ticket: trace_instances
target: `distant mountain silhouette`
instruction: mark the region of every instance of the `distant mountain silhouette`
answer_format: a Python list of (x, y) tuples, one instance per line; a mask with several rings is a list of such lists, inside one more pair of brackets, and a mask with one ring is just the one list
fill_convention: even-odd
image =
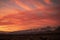
[(50, 33), (56, 30), (56, 27), (52, 27), (48, 26), (44, 28), (38, 28), (34, 29), (24, 30), (20, 31), (10, 32), (10, 34), (39, 34), (46, 33)]
[(1, 33), (6, 34), (36, 34), (47, 33), (53, 33), (60, 32), (60, 26), (54, 27), (46, 26), (48, 27), (43, 28), (39, 28), (26, 30), (19, 31), (11, 32), (6, 32), (0, 31), (0, 35)]
[(48, 26), (44, 28), (39, 28), (26, 30), (18, 31), (13, 32), (9, 32), (9, 33), (1, 31), (0, 34), (0, 39), (2, 39), (6, 40), (4, 39), (9, 40), (60, 40), (60, 26), (52, 27), (52, 28), (49, 26)]

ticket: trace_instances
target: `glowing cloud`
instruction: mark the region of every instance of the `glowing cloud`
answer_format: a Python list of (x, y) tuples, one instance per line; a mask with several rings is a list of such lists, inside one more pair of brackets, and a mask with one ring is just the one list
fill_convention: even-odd
[[(51, 4), (50, 0), (44, 0), (45, 3), (47, 3), (48, 5), (45, 5), (43, 3), (38, 2), (38, 0), (25, 0), (26, 1), (32, 4), (36, 7), (34, 9), (30, 7), (31, 5), (29, 6), (28, 5), (20, 0), (12, 0), (8, 2), (14, 2), (11, 4), (8, 3), (9, 5), (6, 4), (7, 2), (4, 4), (5, 1), (4, 2), (0, 2), (3, 3), (1, 5), (4, 4), (5, 6), (1, 8), (0, 8), (0, 31), (5, 31), (5, 32), (14, 32), (14, 31), (28, 30), (28, 29), (39, 28), (46, 26), (46, 25), (49, 25), (49, 26), (57, 26), (57, 25), (60, 25), (60, 11), (59, 11), (60, 9), (59, 8), (60, 8), (60, 6), (59, 5), (53, 5)], [(21, 10), (25, 10), (25, 11), (21, 11)], [(22, 7), (23, 9), (21, 9)], [(13, 3), (15, 3), (13, 4)], [(50, 5), (48, 6), (48, 5)], [(14, 6), (16, 6), (14, 7)], [(18, 7), (18, 6), (20, 6)], [(23, 0), (24, 1), (24, 0)], [(8, 7), (7, 7), (8, 6)], [(13, 7), (14, 7), (14, 8)], [(15, 8), (16, 7), (16, 8)]]
[(19, 6), (25, 9), (26, 10), (32, 10), (29, 6), (25, 4), (18, 0), (14, 0), (18, 6)]

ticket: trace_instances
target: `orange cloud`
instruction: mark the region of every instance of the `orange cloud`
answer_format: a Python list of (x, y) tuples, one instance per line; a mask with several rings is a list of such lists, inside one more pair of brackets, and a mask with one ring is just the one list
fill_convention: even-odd
[(25, 4), (18, 0), (14, 0), (18, 6), (19, 6), (25, 9), (26, 10), (32, 10), (29, 6)]
[(44, 0), (45, 3), (50, 4), (52, 3), (51, 0)]
[[(3, 30), (2, 26), (1, 29), (2, 31), (6, 31), (10, 32), (22, 30), (26, 30), (34, 28), (41, 28), (41, 26), (50, 25), (50, 26), (54, 26), (58, 25), (58, 23), (56, 19), (55, 21), (53, 17), (52, 19), (50, 15), (49, 17), (49, 14), (42, 13), (42, 16), (38, 16), (37, 14), (37, 10), (32, 12), (30, 11), (31, 12), (26, 12), (15, 14), (11, 14), (10, 16), (10, 14), (4, 17), (4, 18), (1, 22), (2, 25), (1, 26), (5, 25), (3, 26), (7, 28), (4, 28), (7, 30)], [(4, 21), (5, 19), (5, 23)], [(29, 14), (28, 15), (28, 13), (29, 13)], [(44, 16), (44, 14), (45, 14), (45, 15)], [(2, 21), (3, 21), (3, 22), (2, 23)], [(6, 23), (6, 21), (7, 21), (7, 22)], [(59, 23), (59, 25), (60, 25), (60, 24)], [(17, 29), (14, 29), (15, 28)]]
[[(60, 9), (56, 9), (58, 8), (55, 6), (47, 6), (47, 7), (42, 4), (39, 3), (35, 1), (30, 0), (32, 1), (29, 1), (37, 7), (34, 9), (32, 9), (27, 5), (23, 3), (18, 1), (18, 0), (13, 1), (19, 6), (25, 9), (27, 11), (23, 11), (23, 12), (20, 10), (15, 9), (13, 8), (14, 9), (10, 8), (6, 8), (0, 9), (0, 31), (11, 32), (18, 31), (31, 29), (36, 28), (41, 28), (43, 25), (43, 27), (47, 25), (52, 26), (60, 25), (60, 21), (59, 23), (60, 19), (60, 12), (59, 11)], [(48, 0), (49, 1), (45, 0), (46, 3), (50, 3), (50, 1)], [(53, 16), (54, 14), (55, 16)], [(56, 12), (56, 15), (55, 14)]]
[(7, 8), (4, 8), (0, 9), (0, 17), (2, 17), (10, 14), (14, 14), (18, 13), (18, 10), (17, 9)]

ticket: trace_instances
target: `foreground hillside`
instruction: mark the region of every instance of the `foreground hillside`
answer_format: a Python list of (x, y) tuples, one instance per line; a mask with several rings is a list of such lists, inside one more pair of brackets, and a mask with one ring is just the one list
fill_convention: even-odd
[[(41, 30), (37, 29), (34, 29), (33, 31), (30, 29), (31, 30), (19, 31), (8, 33), (4, 32), (0, 32), (0, 40), (60, 40), (60, 26), (59, 26), (57, 27), (53, 30), (51, 30), (53, 29), (49, 27), (40, 29)], [(42, 29), (43, 29), (43, 30), (42, 31)], [(49, 30), (48, 31), (48, 29), (49, 29)]]

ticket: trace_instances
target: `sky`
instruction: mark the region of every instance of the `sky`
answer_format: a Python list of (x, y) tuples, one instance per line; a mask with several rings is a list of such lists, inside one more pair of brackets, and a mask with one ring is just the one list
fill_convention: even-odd
[(25, 30), (27, 30), (35, 28), (39, 28), (47, 26), (56, 26), (60, 25), (60, 0), (0, 0), (0, 31), (11, 32)]

